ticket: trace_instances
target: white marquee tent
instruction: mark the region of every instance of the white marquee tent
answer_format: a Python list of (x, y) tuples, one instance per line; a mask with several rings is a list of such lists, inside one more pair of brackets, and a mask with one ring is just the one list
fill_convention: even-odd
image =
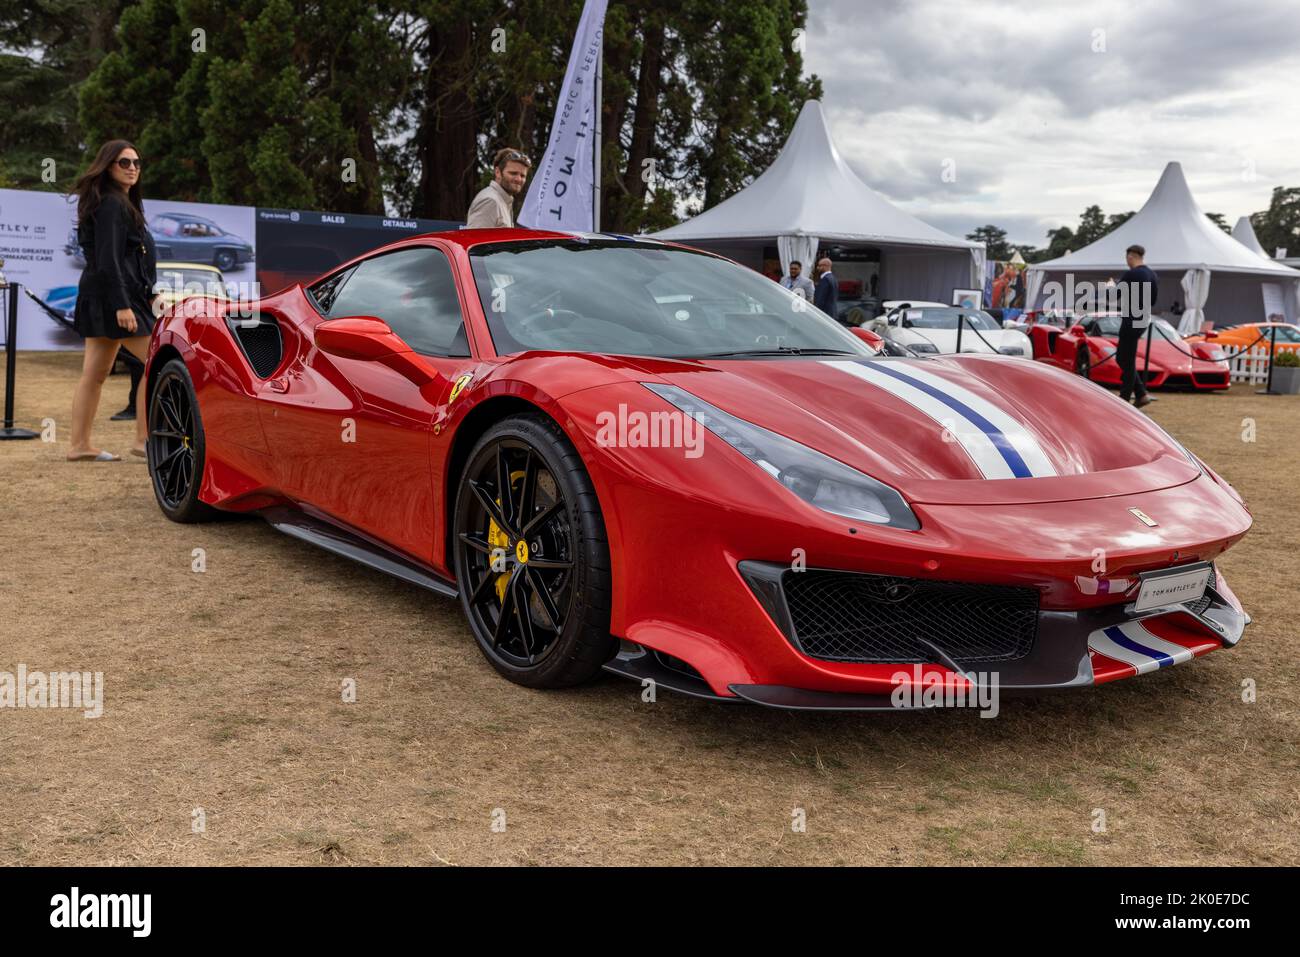
[(984, 244), (955, 238), (902, 211), (864, 183), (847, 165), (832, 141), (820, 103), (812, 99), (805, 103), (785, 145), (771, 166), (741, 191), (689, 220), (654, 234), (654, 238), (702, 247), (759, 269), (764, 247), (776, 245), (784, 274), (792, 260), (804, 262), (807, 273), (819, 246), (864, 246), (881, 250), (880, 294), (887, 299), (910, 298), (950, 302), (955, 288), (984, 288)]
[(1300, 272), (1268, 258), (1259, 251), (1228, 235), (1205, 216), (1190, 191), (1179, 162), (1168, 163), (1148, 201), (1130, 219), (1099, 240), (1058, 259), (1030, 266), (1028, 273), (1027, 303), (1033, 309), (1046, 281), (1055, 281), (1068, 290), (1067, 273), (1075, 283), (1104, 281), (1125, 271), (1125, 249), (1134, 243), (1146, 248), (1146, 262), (1159, 276), (1159, 292), (1153, 308), (1158, 313), (1167, 313), (1174, 302), (1182, 303), (1185, 309), (1179, 328), (1184, 334), (1197, 331), (1206, 317), (1217, 326), (1264, 320), (1268, 312), (1278, 311), (1294, 323), (1300, 310)]
[(1232, 236), (1244, 245), (1266, 259), (1270, 258), (1259, 242), (1249, 217), (1241, 216), (1232, 231)]

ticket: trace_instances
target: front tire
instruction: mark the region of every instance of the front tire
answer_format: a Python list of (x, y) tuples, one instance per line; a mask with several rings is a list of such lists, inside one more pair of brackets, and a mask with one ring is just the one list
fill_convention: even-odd
[(490, 428), (477, 442), (462, 473), (456, 501), (453, 544), (455, 570), (463, 608), (480, 650), (497, 671), (513, 682), (533, 688), (561, 688), (589, 681), (617, 651), (617, 641), (609, 634), (611, 578), (607, 537), (596, 494), (580, 457), (561, 430), (543, 415), (513, 415)]
[(198, 494), (204, 472), (205, 456), (205, 436), (193, 382), (183, 361), (175, 357), (164, 365), (153, 385), (148, 411), (147, 461), (156, 499), (163, 513), (171, 520), (180, 523), (195, 523), (210, 520), (216, 516), (216, 510), (199, 500)]
[(1087, 379), (1090, 379), (1091, 373), (1091, 356), (1088, 348), (1086, 344), (1080, 344), (1075, 352), (1074, 369), (1075, 373)]

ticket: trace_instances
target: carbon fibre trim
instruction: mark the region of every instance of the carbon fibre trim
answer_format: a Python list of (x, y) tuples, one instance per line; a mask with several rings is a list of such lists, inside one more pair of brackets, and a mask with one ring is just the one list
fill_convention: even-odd
[(430, 569), (325, 517), (288, 507), (274, 507), (261, 512), (262, 517), (276, 530), (445, 597), (456, 598), (460, 593), (455, 583), (443, 578)]

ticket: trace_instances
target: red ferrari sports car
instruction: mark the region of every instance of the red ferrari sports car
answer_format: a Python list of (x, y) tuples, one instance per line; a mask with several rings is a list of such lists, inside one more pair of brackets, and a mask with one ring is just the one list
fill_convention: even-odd
[(229, 301), (193, 298), (157, 323), (148, 363), (149, 465), (158, 505), (173, 521), (195, 522), (221, 511), (258, 513), (278, 529), (459, 601), (482, 654), (507, 679), (536, 688), (574, 685), (606, 670), (715, 700), (812, 709), (893, 708), (898, 688), (1022, 690), (1087, 686), (1158, 669), (1237, 642), (1249, 620), (1213, 561), (1248, 531), (1252, 518), (1233, 488), (1144, 415), (1061, 369), (994, 356), (889, 357), (758, 273), (707, 252), (627, 237), (516, 230), (465, 230), (406, 239), (260, 301), (245, 315)]
[[(1045, 312), (1029, 314), (1022, 328), (1030, 337), (1035, 358), (1075, 372), (1101, 384), (1117, 387), (1121, 384), (1121, 372), (1114, 358), (1121, 320), (1117, 314), (1094, 313), (1076, 317), (1071, 314)], [(1138, 368), (1150, 388), (1177, 388), (1199, 390), (1224, 390), (1230, 386), (1227, 358), (1221, 347), (1212, 342), (1184, 340), (1170, 324), (1161, 319), (1153, 319), (1149, 360), (1146, 339), (1138, 347)]]

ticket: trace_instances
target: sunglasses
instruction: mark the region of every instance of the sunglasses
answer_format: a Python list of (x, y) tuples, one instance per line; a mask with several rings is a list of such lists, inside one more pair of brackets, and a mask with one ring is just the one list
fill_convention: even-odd
[(142, 169), (142, 160), (139, 158), (130, 159), (132, 158), (121, 157), (116, 161), (116, 165), (123, 170), (128, 170), (133, 166), (137, 169)]

